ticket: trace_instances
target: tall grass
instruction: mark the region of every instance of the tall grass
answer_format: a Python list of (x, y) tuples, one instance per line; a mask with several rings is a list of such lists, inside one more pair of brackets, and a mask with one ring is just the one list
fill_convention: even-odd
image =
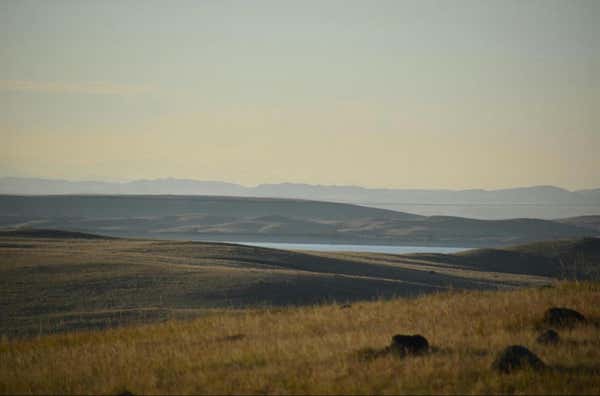
[[(300, 308), (234, 311), (215, 314), (191, 321), (170, 321), (160, 324), (38, 337), (29, 339), (3, 339), (0, 344), (0, 393), (112, 394), (125, 390), (145, 394), (192, 393), (225, 394), (230, 393), (343, 394), (453, 393), (470, 394), (493, 393), (592, 394), (600, 391), (600, 331), (594, 323), (600, 316), (600, 283), (569, 282), (549, 288), (525, 289), (507, 292), (450, 292), (409, 299), (356, 303), (346, 310), (335, 304)], [(576, 309), (592, 320), (592, 324), (559, 332), (563, 340), (558, 346), (543, 346), (535, 343), (539, 322), (545, 310), (552, 306), (566, 306)], [(536, 353), (550, 366), (549, 370), (537, 373), (526, 370), (516, 374), (504, 375), (492, 372), (489, 367), (497, 352), (510, 344), (523, 344)], [(425, 356), (401, 358), (386, 356), (370, 360), (360, 359), (359, 349), (385, 347), (395, 333), (423, 334), (433, 347), (433, 352)]]

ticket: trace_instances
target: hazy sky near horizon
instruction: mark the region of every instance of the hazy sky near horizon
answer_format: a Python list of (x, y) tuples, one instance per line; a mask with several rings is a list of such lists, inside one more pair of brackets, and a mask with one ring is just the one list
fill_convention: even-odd
[(129, 180), (139, 178), (177, 177), (237, 182), (248, 185), (283, 181), (328, 184), (352, 184), (372, 187), (491, 188), (551, 184), (574, 189), (600, 186), (600, 1), (507, 1), (132, 1), (3, 1), (0, 7), (0, 176), (27, 176), (78, 179)]

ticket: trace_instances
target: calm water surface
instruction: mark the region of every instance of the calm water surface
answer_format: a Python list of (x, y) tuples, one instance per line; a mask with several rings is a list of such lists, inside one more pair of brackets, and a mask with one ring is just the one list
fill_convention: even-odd
[(320, 244), (298, 243), (243, 242), (232, 242), (239, 244), (253, 246), (289, 250), (308, 250), (334, 252), (342, 251), (351, 252), (365, 252), (376, 253), (397, 254), (420, 253), (441, 253), (450, 254), (470, 249), (465, 247), (407, 246), (371, 245), (335, 244)]

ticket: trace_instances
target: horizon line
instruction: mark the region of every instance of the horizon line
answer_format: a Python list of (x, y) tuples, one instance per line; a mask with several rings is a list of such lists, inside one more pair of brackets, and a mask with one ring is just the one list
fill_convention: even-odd
[(353, 188), (369, 190), (391, 190), (434, 191), (443, 191), (460, 192), (475, 191), (492, 192), (508, 190), (544, 188), (552, 188), (570, 192), (574, 192), (594, 190), (600, 189), (600, 187), (590, 187), (574, 189), (570, 189), (550, 184), (537, 184), (524, 186), (488, 188), (473, 187), (469, 188), (403, 187), (369, 187), (352, 184), (328, 184), (282, 181), (284, 182), (261, 183), (252, 185), (248, 185), (232, 181), (172, 177), (144, 178), (121, 180), (83, 179), (54, 178), (48, 177), (19, 176), (0, 176), (0, 180), (5, 179), (37, 180), (61, 182), (74, 183), (100, 183), (124, 185), (139, 182), (176, 181), (183, 181), (201, 183), (216, 183), (229, 184), (248, 189), (254, 189), (263, 186), (269, 186), (286, 185), (320, 187), (347, 188)]

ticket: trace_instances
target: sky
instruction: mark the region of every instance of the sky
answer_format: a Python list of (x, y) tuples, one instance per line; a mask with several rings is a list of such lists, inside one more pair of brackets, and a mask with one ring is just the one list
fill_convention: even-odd
[(0, 176), (111, 180), (172, 177), (227, 181), (250, 185), (285, 182), (395, 188), (499, 188), (549, 184), (571, 189), (600, 188), (600, 0), (450, 1), (199, 1), (110, 1), (17, 1), (1, 0), (0, 13)]

